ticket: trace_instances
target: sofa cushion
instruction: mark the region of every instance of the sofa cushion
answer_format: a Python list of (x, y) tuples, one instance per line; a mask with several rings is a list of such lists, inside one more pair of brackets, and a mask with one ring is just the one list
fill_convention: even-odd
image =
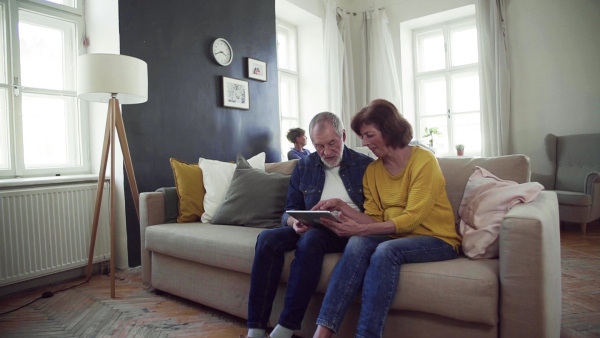
[(576, 192), (571, 191), (553, 190), (557, 194), (558, 202), (559, 204), (575, 206), (591, 206), (592, 202), (592, 196), (587, 194)]
[(459, 211), (460, 222), (459, 231), (462, 237), (462, 250), (468, 258), (496, 258), (499, 254), (498, 236), (500, 231), (501, 223), (508, 211), (515, 205), (519, 203), (527, 203), (535, 199), (543, 188), (541, 184), (534, 182), (530, 182), (518, 184), (513, 181), (500, 179), (485, 169), (478, 167), (471, 176), (468, 181)]
[[(404, 264), (401, 268), (398, 290), (390, 308), (394, 310), (408, 310), (434, 314), (468, 322), (483, 323), (494, 326), (499, 322), (498, 308), (498, 302), (500, 289), (498, 276), (499, 270), (499, 261), (495, 259), (485, 259), (474, 261), (464, 257), (448, 261), (412, 264)], [(337, 253), (325, 255), (321, 277), (316, 292), (325, 293), (334, 268), (342, 254)], [(286, 255), (286, 261), (282, 275), (282, 283), (288, 280), (293, 255)], [(358, 296), (356, 302), (361, 301)]]
[(298, 159), (294, 159), (288, 161), (272, 163), (265, 163), (265, 171), (269, 173), (276, 172), (278, 172), (284, 174), (291, 175), (295, 166), (298, 161)]
[[(199, 165), (202, 170), (203, 179), (206, 192), (203, 201), (204, 212), (201, 217), (201, 221), (205, 223), (210, 223), (219, 207), (222, 203), (224, 199), (233, 176), (236, 167), (234, 163), (222, 162), (203, 158), (199, 158)], [(264, 170), (265, 160), (265, 153), (262, 152), (247, 160), (252, 167)]]
[(498, 177), (505, 180), (510, 180), (519, 183), (529, 182), (529, 156), (518, 154), (516, 155), (511, 155), (487, 158), (466, 158), (458, 157), (438, 158), (439, 164), (445, 178), (447, 195), (453, 208), (454, 214), (458, 221), (458, 211), (468, 179), (474, 171), (477, 165), (488, 170)]
[(176, 187), (164, 187), (156, 189), (156, 192), (160, 192), (164, 194), (164, 223), (176, 223), (179, 215), (178, 206), (179, 208), (179, 198)]
[(223, 202), (213, 217), (213, 223), (245, 226), (252, 227), (272, 228), (281, 226), (281, 216), (284, 212), (290, 176), (278, 172), (268, 173), (260, 169), (252, 168), (242, 155), (238, 154), (234, 175)]
[(440, 262), (406, 264), (402, 266), (397, 294), (391, 308), (431, 313), (469, 322), (485, 323), (491, 325), (496, 325), (499, 321), (498, 314), (500, 286), (498, 278), (499, 264), (498, 260), (488, 259), (475, 261), (462, 257), (457, 259)]
[(166, 224), (156, 225), (146, 228), (145, 245), (146, 250), (154, 251), (167, 255), (221, 268), (250, 274), (254, 256), (254, 250), (258, 234), (265, 229), (194, 222), (190, 223)]
[[(498, 321), (498, 302), (499, 294), (498, 271), (498, 260), (485, 260), (472, 261), (466, 258), (460, 258), (450, 261), (414, 264), (405, 264), (401, 270), (398, 291), (390, 308), (398, 310), (409, 310), (435, 314), (469, 322), (475, 322), (495, 325)], [(198, 223), (185, 223), (187, 224), (157, 225), (147, 228), (145, 245), (147, 250), (229, 270), (250, 274), (254, 257), (254, 251), (257, 235), (265, 229)], [(325, 256), (321, 279), (316, 290), (324, 295), (333, 269), (342, 254), (329, 254)], [(281, 282), (287, 282), (291, 263), (293, 259), (293, 252), (288, 252), (286, 256)]]
[(197, 163), (192, 164), (181, 161), (174, 158), (170, 158), (170, 162), (172, 169), (178, 197), (179, 198), (177, 222), (193, 222), (199, 220), (204, 210), (203, 205), (203, 201), (205, 193), (203, 179), (201, 170)]

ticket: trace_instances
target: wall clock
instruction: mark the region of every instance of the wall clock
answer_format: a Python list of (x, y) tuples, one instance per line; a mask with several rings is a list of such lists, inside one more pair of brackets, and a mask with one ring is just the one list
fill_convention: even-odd
[(222, 38), (218, 38), (213, 41), (212, 46), (212, 54), (216, 62), (223, 66), (227, 66), (232, 62), (233, 56), (233, 51), (231, 46), (228, 41)]

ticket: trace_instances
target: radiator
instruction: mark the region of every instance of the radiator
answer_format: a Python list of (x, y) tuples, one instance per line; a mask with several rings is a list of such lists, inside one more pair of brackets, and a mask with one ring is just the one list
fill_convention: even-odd
[[(92, 222), (97, 189), (97, 183), (78, 184), (11, 190), (0, 190), (0, 286), (6, 285), (87, 265)], [(94, 262), (110, 259), (110, 248), (108, 218), (109, 185), (105, 184), (101, 213), (94, 255)]]

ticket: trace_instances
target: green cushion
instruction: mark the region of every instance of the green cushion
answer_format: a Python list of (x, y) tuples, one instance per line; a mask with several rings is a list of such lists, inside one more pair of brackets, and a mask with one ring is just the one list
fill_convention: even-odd
[(241, 154), (238, 154), (235, 171), (224, 201), (217, 211), (211, 223), (216, 224), (235, 225), (251, 227), (270, 228), (279, 227), (281, 216), (284, 212), (290, 176), (277, 172), (269, 173), (252, 167)]
[(165, 223), (176, 223), (179, 214), (178, 207), (178, 202), (179, 200), (176, 187), (164, 187), (156, 190), (157, 192), (161, 192), (165, 194), (165, 199), (164, 203), (165, 207)]

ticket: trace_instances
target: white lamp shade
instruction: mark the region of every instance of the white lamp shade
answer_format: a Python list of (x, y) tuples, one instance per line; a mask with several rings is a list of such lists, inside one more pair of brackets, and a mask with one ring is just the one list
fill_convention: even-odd
[(136, 58), (128, 56), (115, 54), (87, 54), (78, 56), (77, 71), (77, 93), (78, 97), (84, 100), (96, 102), (109, 102), (112, 94), (116, 94), (117, 98), (121, 104), (136, 104), (146, 102), (148, 95), (148, 85), (147, 66), (146, 62)]

